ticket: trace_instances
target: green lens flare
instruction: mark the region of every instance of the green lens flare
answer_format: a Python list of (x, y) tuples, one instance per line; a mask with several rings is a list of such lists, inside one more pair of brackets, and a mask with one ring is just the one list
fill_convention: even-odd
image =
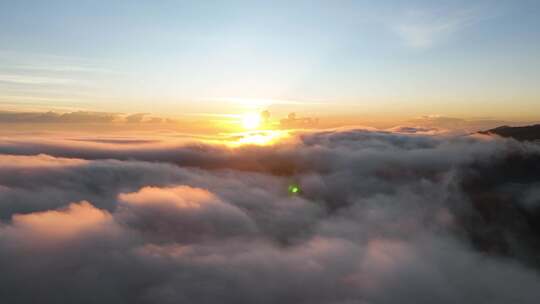
[(300, 189), (298, 185), (289, 185), (288, 190), (290, 194), (298, 194), (300, 193)]

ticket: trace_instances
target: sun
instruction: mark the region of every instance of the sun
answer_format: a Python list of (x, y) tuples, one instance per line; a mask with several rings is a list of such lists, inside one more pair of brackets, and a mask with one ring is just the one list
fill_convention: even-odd
[(252, 130), (256, 129), (261, 126), (261, 118), (260, 114), (254, 113), (248, 113), (243, 115), (242, 120), (242, 124), (244, 128), (248, 130)]

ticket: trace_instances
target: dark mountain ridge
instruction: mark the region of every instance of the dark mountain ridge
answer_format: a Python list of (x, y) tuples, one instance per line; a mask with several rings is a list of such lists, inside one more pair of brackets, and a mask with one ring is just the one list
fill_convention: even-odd
[(516, 127), (506, 126), (502, 126), (492, 129), (485, 131), (481, 131), (478, 133), (485, 134), (494, 134), (498, 135), (502, 137), (508, 137), (513, 138), (520, 141), (535, 141), (540, 140), (540, 124), (535, 124), (535, 125)]

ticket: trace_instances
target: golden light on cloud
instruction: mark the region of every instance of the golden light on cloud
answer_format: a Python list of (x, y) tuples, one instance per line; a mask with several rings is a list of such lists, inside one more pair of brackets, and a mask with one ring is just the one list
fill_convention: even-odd
[(111, 214), (106, 211), (97, 208), (87, 201), (80, 201), (82, 202), (69, 204), (65, 209), (57, 210), (51, 210), (26, 214), (18, 214), (14, 215), (12, 220), (14, 228), (12, 231), (14, 237), (21, 239), (26, 238), (30, 239), (34, 244), (43, 242), (64, 241), (77, 238), (86, 233), (93, 233), (106, 231), (106, 227), (111, 232), (114, 228)]
[(233, 135), (236, 139), (233, 141), (229, 142), (228, 146), (235, 147), (250, 145), (265, 146), (274, 144), (280, 141), (285, 139), (289, 136), (288, 132), (284, 131), (272, 130), (266, 130), (262, 131), (257, 131), (238, 133)]
[(251, 135), (243, 137), (239, 140), (238, 139), (238, 144), (243, 145), (267, 145), (273, 142), (274, 138), (270, 135), (264, 135), (259, 134), (255, 135)]

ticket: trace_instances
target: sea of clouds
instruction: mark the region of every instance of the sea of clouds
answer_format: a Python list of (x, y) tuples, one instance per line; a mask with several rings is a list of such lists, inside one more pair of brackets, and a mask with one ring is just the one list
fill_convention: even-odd
[[(540, 145), (484, 136), (438, 136), (349, 129), (299, 133), (292, 139), (276, 145), (232, 148), (216, 144), (197, 143), (177, 145), (156, 141), (20, 138), (3, 137), (0, 143), (0, 303), (18, 303), (341, 303), (539, 303), (540, 291)], [(287, 190), (290, 184), (299, 184), (302, 193), (293, 196)]]

